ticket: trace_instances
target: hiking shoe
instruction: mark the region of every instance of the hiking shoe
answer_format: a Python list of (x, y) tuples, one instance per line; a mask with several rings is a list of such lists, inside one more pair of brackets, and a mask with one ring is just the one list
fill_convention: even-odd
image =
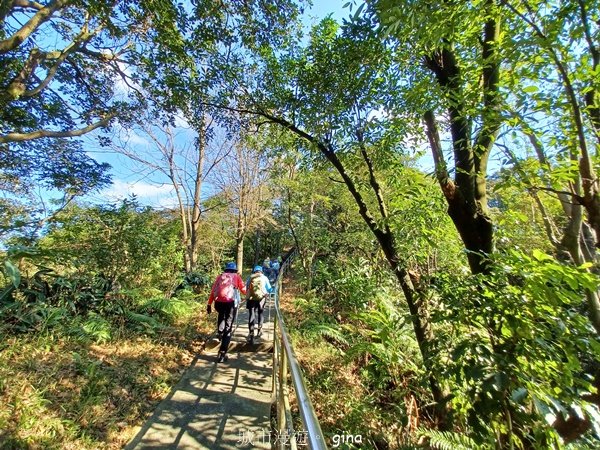
[(252, 342), (254, 337), (254, 335), (253, 331), (251, 332), (247, 335), (246, 339), (248, 342)]
[(228, 361), (228, 357), (224, 352), (220, 352), (219, 355), (217, 362), (219, 363), (226, 362)]
[(263, 334), (261, 329), (259, 329), (257, 333), (256, 337), (261, 337), (262, 335)]

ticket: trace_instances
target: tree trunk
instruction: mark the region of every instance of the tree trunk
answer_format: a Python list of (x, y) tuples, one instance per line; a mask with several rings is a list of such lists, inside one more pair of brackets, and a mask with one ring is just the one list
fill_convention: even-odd
[(336, 154), (332, 145), (314, 137), (284, 119), (261, 112), (262, 116), (285, 127), (299, 136), (314, 144), (338, 172), (356, 204), (362, 218), (377, 240), (390, 266), (399, 282), (408, 305), (415, 334), (425, 369), (428, 373), (429, 382), (432, 396), (435, 402), (435, 415), (442, 429), (449, 429), (451, 421), (451, 412), (440, 384), (436, 377), (434, 361), (435, 355), (433, 336), (423, 296), (414, 286), (405, 267), (401, 263), (402, 259), (395, 245), (393, 234), (388, 226), (381, 227), (375, 219), (353, 180)]
[(451, 416), (445, 400), (446, 396), (433, 371), (435, 353), (434, 348), (434, 338), (426, 306), (424, 292), (418, 290), (413, 283), (407, 270), (399, 264), (400, 258), (392, 235), (379, 235), (377, 238), (386, 258), (399, 282), (411, 314), (411, 319), (415, 335), (425, 368), (429, 373), (429, 384), (433, 398), (436, 403), (436, 415), (441, 429), (449, 428), (451, 421)]
[(455, 181), (450, 180), (444, 159), (437, 125), (432, 111), (426, 112), (425, 117), (426, 131), (432, 152), (436, 169), (436, 176), (448, 205), (448, 213), (456, 228), (467, 251), (468, 264), (473, 274), (486, 273), (489, 269), (487, 257), (493, 250), (493, 224), (487, 212), (485, 178), (481, 175), (476, 175), (472, 164), (473, 154), (468, 144), (469, 140), (468, 126), (454, 107), (451, 111), (451, 116), (458, 116), (451, 125), (457, 169)]
[(256, 235), (255, 239), (254, 252), (253, 264), (254, 266), (258, 265), (260, 261), (261, 241), (261, 235), (260, 228), (257, 228), (255, 233)]
[(450, 426), (451, 416), (442, 387), (436, 378), (433, 363), (435, 356), (433, 344), (434, 340), (423, 294), (416, 290), (405, 267), (400, 264), (402, 260), (395, 244), (393, 235), (389, 230), (385, 231), (380, 228), (369, 211), (368, 207), (349, 175), (334, 151), (320, 144), (321, 150), (337, 170), (357, 204), (361, 216), (376, 238), (390, 266), (399, 282), (409, 309), (414, 331), (425, 369), (429, 374), (428, 378), (432, 396), (436, 404), (436, 415), (441, 429), (446, 429)]
[(245, 233), (246, 233), (244, 221), (241, 212), (238, 216), (236, 234), (236, 259), (237, 269), (239, 273), (242, 273), (243, 266), (244, 246)]
[(201, 213), (201, 196), (203, 180), (203, 169), (205, 156), (206, 138), (206, 128), (203, 122), (198, 131), (198, 158), (196, 162), (196, 172), (194, 178), (194, 189), (190, 228), (190, 260), (191, 270), (197, 270), (199, 232)]
[(487, 255), (491, 253), (493, 249), (493, 225), (489, 216), (483, 212), (483, 208), (479, 205), (474, 208), (466, 202), (459, 195), (448, 201), (449, 205), (448, 212), (462, 240), (467, 251), (467, 257), (470, 269), (473, 274), (486, 273), (489, 269)]
[(238, 271), (240, 274), (242, 271), (243, 267), (244, 245), (244, 238), (243, 234), (236, 238), (236, 260)]

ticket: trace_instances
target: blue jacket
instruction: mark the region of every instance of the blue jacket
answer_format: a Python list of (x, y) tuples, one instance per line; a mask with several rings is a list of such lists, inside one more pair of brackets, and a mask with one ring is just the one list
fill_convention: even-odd
[[(270, 283), (268, 278), (264, 274), (260, 273), (261, 288), (262, 288), (263, 295), (267, 295), (267, 294), (272, 292), (273, 288)], [(250, 285), (252, 277), (256, 275), (256, 274), (257, 273), (253, 274), (249, 277), (248, 278), (246, 282), (246, 288), (247, 294), (249, 297), (250, 293)]]

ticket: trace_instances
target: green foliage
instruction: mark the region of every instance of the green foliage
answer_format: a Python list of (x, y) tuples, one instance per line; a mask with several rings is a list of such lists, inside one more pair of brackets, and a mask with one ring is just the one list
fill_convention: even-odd
[(406, 265), (423, 277), (432, 278), (437, 272), (453, 271), (461, 268), (462, 250), (458, 233), (446, 211), (447, 205), (435, 180), (416, 168), (406, 167), (406, 162), (401, 159), (392, 162), (389, 158), (381, 164), (388, 164), (384, 174), (385, 184), (390, 191), (388, 195), (391, 212), (390, 226), (398, 237), (397, 245)]
[[(560, 253), (566, 237), (579, 244), (588, 224), (576, 215), (598, 199), (596, 175), (582, 172), (587, 161), (597, 168), (598, 55), (598, 3), (590, 1), (470, 2), (366, 0), (343, 26), (328, 17), (312, 28), (304, 41), (296, 33), (300, 5), (293, 1), (203, 1), (181, 4), (160, 0), (151, 2), (69, 2), (14, 49), (0, 52), (0, 140), (12, 132), (71, 129), (117, 114), (126, 121), (131, 104), (145, 103), (159, 119), (172, 122), (174, 113), (183, 114), (195, 128), (208, 115), (238, 132), (239, 111), (229, 116), (212, 107), (217, 104), (255, 111), (309, 139), (303, 141), (268, 130), (269, 140), (255, 139), (281, 161), (276, 219), (254, 243), (255, 252), (281, 250), (284, 241), (295, 239), (309, 292), (296, 302), (301, 335), (309, 343), (326, 341), (353, 366), (369, 394), (350, 402), (349, 424), (359, 424), (370, 408), (385, 405), (386, 412), (399, 414), (404, 395), (416, 395), (420, 406), (430, 403), (424, 379), (431, 375), (449, 390), (458, 433), (422, 431), (432, 448), (561, 447), (553, 420), (586, 415), (599, 428), (597, 407), (589, 402), (600, 365), (600, 342), (587, 317), (586, 294), (598, 293), (597, 253), (591, 245), (580, 268), (556, 261), (545, 253)], [(66, 207), (49, 222), (33, 253), (11, 251), (2, 262), (3, 285), (0, 294), (0, 330), (3, 334), (64, 332), (82, 342), (109, 342), (125, 330), (154, 336), (192, 312), (194, 299), (231, 249), (231, 211), (212, 207), (223, 199), (216, 197), (203, 205), (198, 271), (182, 277), (180, 226), (170, 211), (153, 211), (130, 199), (119, 205)], [(491, 215), (498, 250), (484, 275), (467, 276), (460, 242), (437, 184), (416, 163), (426, 141), (422, 120), (424, 111), (432, 111), (441, 126), (444, 157), (463, 159), (467, 166), (481, 154), (475, 137), (487, 130), (504, 154), (494, 180)], [(33, 209), (32, 185), (61, 191), (66, 201), (107, 184), (106, 166), (93, 162), (76, 140), (48, 139), (0, 144), (0, 189), (9, 194), (0, 200), (0, 235), (18, 228), (39, 234), (42, 212)], [(82, 404), (90, 407), (105, 390), (101, 365), (74, 356), (74, 364), (89, 383), (83, 389)], [(423, 317), (412, 317), (406, 310), (390, 265), (407, 270)], [(17, 4), (0, 9), (0, 38), (5, 40), (31, 11)], [(45, 51), (29, 72), (26, 67), (39, 47), (50, 50), (53, 35), (59, 48), (98, 26), (98, 35), (70, 47), (63, 61)], [(478, 197), (485, 197), (485, 162), (468, 183), (445, 186), (447, 200), (478, 184)], [(427, 320), (433, 318), (433, 342), (421, 341), (421, 353), (412, 336), (411, 319)], [(492, 58), (483, 54), (482, 31), (492, 20), (502, 25)], [(136, 79), (128, 106), (115, 95), (115, 74)], [(443, 87), (435, 79), (449, 74), (429, 70), (447, 51), (457, 64)], [(51, 72), (53, 62), (57, 71), (39, 93), (18, 92), (17, 75), (27, 78), (21, 88), (30, 90)], [(487, 88), (494, 59), (500, 61), (497, 93)], [(338, 380), (330, 370), (316, 385), (335, 392)], [(432, 357), (433, 372), (424, 374), (422, 353)], [(385, 239), (394, 244), (395, 255), (380, 253)], [(469, 147), (468, 159), (456, 151), (460, 145)], [(463, 118), (465, 137), (454, 139)], [(454, 149), (445, 144), (452, 132)]]
[(422, 429), (418, 430), (418, 434), (428, 439), (430, 447), (437, 450), (474, 450), (488, 448), (476, 444), (471, 438), (461, 433), (445, 431), (427, 430)]
[(20, 271), (18, 269), (11, 261), (7, 259), (4, 263), (4, 274), (8, 277), (12, 284), (14, 288), (18, 288), (20, 283), (21, 279)]
[(149, 335), (153, 335), (155, 332), (161, 328), (161, 323), (155, 318), (146, 314), (136, 312), (129, 310), (124, 312), (124, 317), (127, 321), (129, 326), (136, 331), (140, 331), (148, 333)]
[(210, 275), (204, 272), (196, 271), (192, 271), (194, 272), (186, 273), (183, 281), (181, 287), (185, 288), (186, 287), (205, 287), (210, 285), (211, 279)]
[(584, 400), (585, 393), (596, 392), (591, 382), (600, 358), (600, 344), (585, 314), (585, 290), (598, 288), (598, 279), (582, 267), (575, 267), (559, 263), (544, 253), (535, 250), (531, 256), (518, 251), (496, 256), (493, 272), (484, 277), (444, 276), (439, 285), (440, 301), (436, 308), (435, 321), (445, 326), (449, 333), (438, 338), (451, 345), (441, 358), (445, 365), (440, 369), (445, 378), (452, 381), (454, 406), (473, 433), (471, 437), (481, 444), (495, 438), (523, 445), (535, 443), (544, 446), (559, 440), (551, 424), (560, 415), (569, 415), (595, 407)]
[(150, 297), (151, 292), (133, 291), (123, 292), (117, 295), (104, 291), (95, 291), (93, 286), (78, 284), (83, 280), (72, 280), (59, 278), (48, 292), (36, 291), (36, 295), (32, 296), (32, 289), (24, 289), (15, 291), (11, 298), (0, 305), (1, 333), (25, 333), (34, 332), (41, 333), (64, 332), (84, 341), (107, 342), (125, 328), (148, 334), (152, 334), (192, 314), (195, 306), (195, 297), (188, 291), (179, 291), (179, 297), (166, 298), (158, 291), (153, 292), (154, 297)]
[(82, 322), (78, 331), (80, 330), (80, 334), (76, 332), (80, 338), (88, 339), (100, 343), (105, 342), (110, 340), (112, 336), (112, 327), (110, 322), (96, 313), (90, 312), (85, 320)]
[[(342, 309), (346, 311), (361, 311), (365, 309), (370, 309), (376, 301), (377, 294), (381, 292), (382, 288), (378, 282), (376, 272), (373, 271), (371, 265), (365, 259), (358, 259), (357, 261), (351, 262), (344, 267), (340, 267), (337, 276), (334, 276), (328, 281), (332, 284), (331, 288), (338, 292), (337, 300), (342, 303)], [(392, 287), (388, 285), (387, 288)]]
[[(427, 382), (421, 367), (419, 349), (412, 335), (411, 322), (401, 297), (397, 294), (392, 276), (384, 267), (376, 269), (364, 259), (356, 258), (341, 264), (319, 262), (315, 281), (318, 297), (295, 298), (294, 304), (297, 309), (294, 320), (304, 342), (317, 346), (323, 341), (330, 343), (337, 351), (345, 365), (358, 365), (361, 382), (370, 391), (370, 402), (385, 404), (384, 411), (408, 395), (418, 392), (422, 396), (422, 388)], [(327, 280), (327, 284), (321, 284), (320, 280)]]
[[(138, 303), (136, 309), (144, 314), (157, 315), (167, 321), (171, 322), (178, 318), (188, 316), (192, 311), (192, 305), (191, 301), (194, 297), (188, 297), (188, 300), (175, 297), (170, 298), (162, 297), (155, 297), (153, 298), (141, 299)], [(184, 297), (186, 291), (182, 291), (179, 297)]]
[[(376, 389), (395, 388), (407, 383), (414, 382), (415, 376), (420, 374), (420, 357), (418, 348), (411, 334), (409, 317), (393, 303), (379, 300), (372, 307), (352, 316), (352, 322), (345, 326), (355, 338), (353, 344), (347, 352), (347, 357), (368, 360), (366, 367), (367, 371), (366, 378), (368, 383)], [(414, 378), (412, 381), (406, 378)]]
[(135, 199), (123, 201), (119, 206), (101, 206), (87, 208), (75, 206), (63, 212), (54, 219), (46, 235), (40, 240), (39, 247), (52, 254), (51, 264), (58, 269), (70, 271), (85, 272), (85, 277), (94, 276), (103, 278), (114, 287), (119, 286), (126, 288), (148, 283), (164, 289), (172, 287), (179, 275), (179, 270), (182, 264), (178, 249), (177, 222), (162, 213), (140, 207)]
[(325, 324), (320, 324), (318, 325), (312, 326), (310, 330), (313, 334), (334, 342), (338, 345), (343, 346), (349, 346), (349, 340), (340, 329), (334, 326)]
[[(1, 293), (0, 314), (2, 321), (2, 332), (11, 333), (37, 332), (42, 333), (60, 331), (86, 341), (106, 342), (127, 327), (151, 335), (192, 312), (193, 294), (182, 287), (178, 292), (178, 298), (167, 298), (159, 286), (170, 295), (179, 277), (180, 255), (177, 251), (177, 229), (167, 217), (147, 209), (139, 209), (135, 202), (126, 201), (120, 207), (74, 208), (66, 211), (55, 222), (36, 248), (15, 247), (8, 250), (4, 273), (8, 284)], [(11, 260), (19, 260), (23, 268), (19, 270)], [(140, 287), (147, 284), (158, 286), (151, 289)], [(60, 275), (42, 264), (51, 265)], [(35, 273), (29, 276), (25, 275), (33, 269)]]

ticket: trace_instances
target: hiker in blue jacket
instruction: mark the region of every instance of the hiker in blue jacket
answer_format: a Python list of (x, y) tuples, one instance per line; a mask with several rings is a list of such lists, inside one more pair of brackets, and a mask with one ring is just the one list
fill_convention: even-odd
[(272, 275), (272, 279), (275, 280), (276, 280), (279, 274), (280, 268), (280, 263), (277, 259), (273, 259), (271, 263)]
[(273, 289), (268, 279), (263, 273), (263, 268), (259, 265), (254, 267), (253, 272), (248, 279), (246, 283), (247, 301), (247, 307), (249, 311), (249, 319), (248, 323), (249, 329), (248, 340), (252, 345), (254, 341), (254, 329), (257, 328), (257, 333), (256, 337), (260, 337), (262, 333), (263, 317), (263, 313), (265, 306), (267, 297)]
[(262, 264), (262, 273), (268, 278), (270, 278), (271, 270), (271, 262), (270, 258), (266, 257)]

